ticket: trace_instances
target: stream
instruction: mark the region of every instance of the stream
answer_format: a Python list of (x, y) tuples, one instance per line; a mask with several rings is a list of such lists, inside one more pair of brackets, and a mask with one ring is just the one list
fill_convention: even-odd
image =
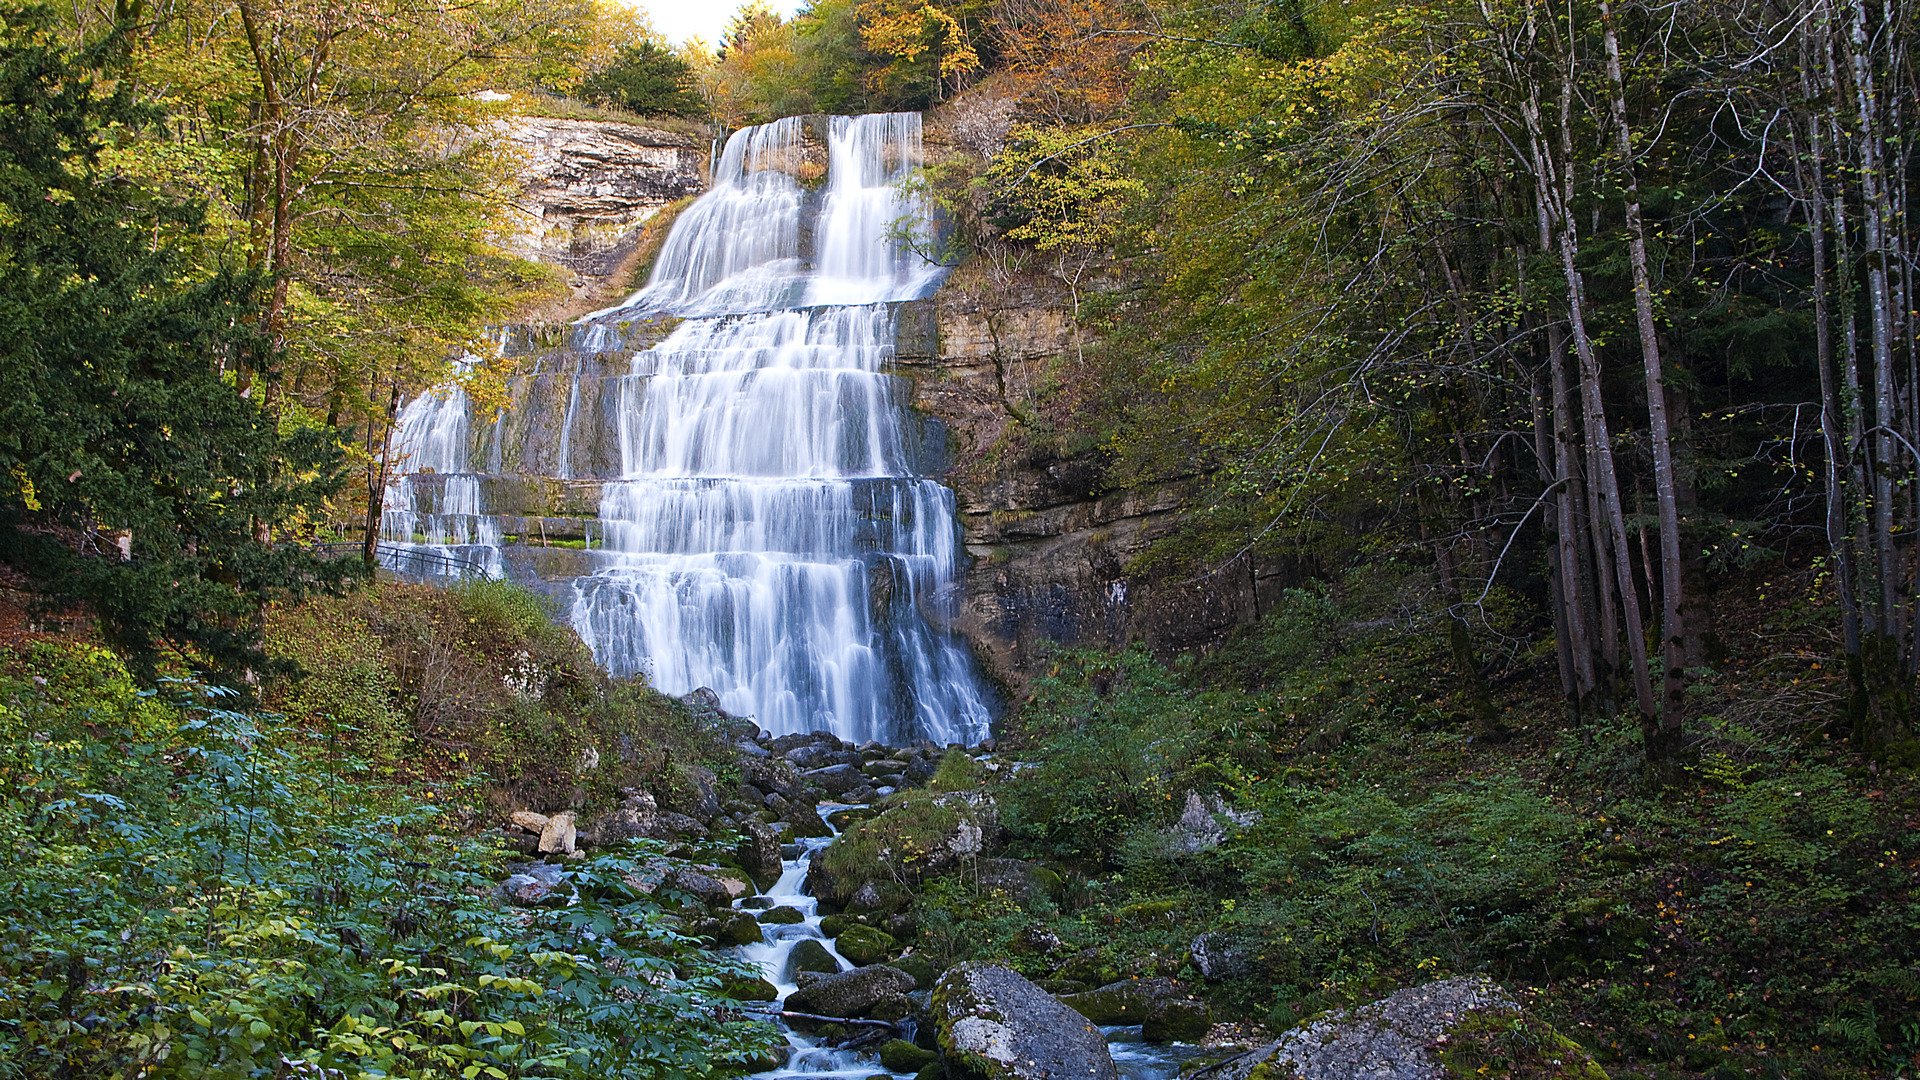
[[(755, 965), (778, 992), (777, 1010), (798, 987), (797, 974), (789, 970), (792, 952), (803, 940), (819, 940), (834, 957), (843, 971), (853, 967), (822, 932), (818, 900), (804, 890), (811, 859), (838, 837), (839, 830), (827, 818), (838, 811), (864, 807), (822, 802), (817, 810), (834, 836), (802, 839), (783, 848), (782, 875), (763, 895), (736, 900), (734, 907), (757, 911), (790, 906), (803, 914), (802, 922), (787, 924), (761, 922), (763, 941), (737, 948), (738, 957)], [(789, 1047), (788, 1061), (778, 1068), (757, 1074), (752, 1080), (784, 1080), (836, 1078), (855, 1080), (889, 1076), (907, 1080), (914, 1074), (890, 1073), (878, 1060), (877, 1049), (846, 1050), (832, 1047), (781, 1022)], [(1190, 1044), (1149, 1044), (1142, 1040), (1139, 1026), (1101, 1028), (1122, 1080), (1168, 1080), (1178, 1076), (1183, 1063), (1201, 1052), (1201, 1047)]]

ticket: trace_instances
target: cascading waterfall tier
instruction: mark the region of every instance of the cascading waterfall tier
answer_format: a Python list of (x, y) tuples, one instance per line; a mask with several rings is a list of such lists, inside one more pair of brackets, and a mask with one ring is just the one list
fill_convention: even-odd
[[(381, 518), (382, 561), (392, 570), (426, 577), (479, 575), (499, 578), (503, 573), (500, 525), (484, 508), (480, 477), (472, 470), (469, 459), (471, 402), (458, 384), (438, 392), (424, 393), (408, 402), (396, 418), (389, 459), (398, 465), (386, 487)], [(458, 366), (465, 369), (480, 361), (469, 354)]]
[(776, 734), (825, 729), (847, 740), (974, 742), (987, 734), (990, 711), (972, 660), (944, 625), (956, 602), (957, 533), (951, 492), (928, 477), (899, 379), (889, 373), (894, 337), (893, 303), (926, 295), (944, 272), (897, 241), (899, 226), (925, 223), (925, 211), (899, 188), (922, 152), (917, 113), (830, 119), (824, 188), (810, 192), (804, 183), (816, 150), (800, 117), (746, 129), (731, 136), (716, 166), (714, 186), (675, 223), (648, 286), (619, 308), (588, 317), (595, 325), (662, 313), (686, 319), (665, 341), (634, 356), (615, 392), (619, 470), (600, 496), (600, 570), (573, 583), (572, 622), (601, 662), (616, 675), (642, 673), (668, 694), (710, 687), (725, 708)]

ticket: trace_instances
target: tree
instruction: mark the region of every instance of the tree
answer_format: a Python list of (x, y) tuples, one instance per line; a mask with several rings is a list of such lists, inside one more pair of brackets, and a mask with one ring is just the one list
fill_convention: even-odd
[(0, 505), (0, 560), (27, 576), (48, 606), (86, 605), (109, 640), (150, 666), (163, 645), (237, 670), (255, 661), (253, 612), (276, 591), (310, 585), (326, 572), (307, 555), (256, 541), (255, 524), (283, 525), (312, 510), (339, 485), (338, 460), (321, 431), (292, 424), (283, 429), (260, 401), (238, 392), (236, 375), (268, 366), (268, 342), (253, 324), (264, 279), (242, 266), (196, 276), (185, 252), (205, 224), (201, 206), (133, 186), (102, 164), (109, 146), (152, 125), (158, 115), (134, 102), (127, 82), (104, 90), (94, 63), (119, 55), (122, 39), (112, 38), (84, 58), (57, 47), (50, 13), (7, 0), (0, 38), (0, 469), (8, 478)]
[(622, 48), (609, 66), (587, 78), (581, 86), (580, 94), (589, 100), (608, 103), (642, 115), (669, 115), (692, 117), (705, 115), (705, 105), (694, 91), (695, 72), (688, 62), (656, 41), (643, 40)]

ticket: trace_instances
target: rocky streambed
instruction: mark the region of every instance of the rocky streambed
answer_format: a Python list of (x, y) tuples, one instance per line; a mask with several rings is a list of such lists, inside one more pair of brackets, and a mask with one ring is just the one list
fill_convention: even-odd
[[(758, 1080), (799, 1080), (804, 1077), (908, 1080), (1225, 1080), (1370, 1077), (1423, 1080), (1473, 1074), (1519, 1037), (1549, 1070), (1539, 1075), (1594, 1080), (1602, 1075), (1587, 1056), (1484, 977), (1463, 977), (1410, 988), (1370, 1004), (1316, 1016), (1277, 1037), (1249, 1024), (1221, 1024), (1201, 992), (1169, 977), (1151, 974), (1095, 986), (1076, 980), (1074, 960), (1057, 940), (1032, 942), (1023, 967), (1044, 954), (1042, 986), (992, 955), (952, 962), (979, 950), (927, 935), (919, 925), (921, 891), (956, 876), (1009, 911), (1039, 899), (1067, 910), (1060, 878), (1045, 866), (1008, 857), (995, 799), (995, 777), (1019, 770), (992, 748), (853, 746), (825, 733), (772, 737), (696, 698), (690, 703), (724, 734), (737, 759), (721, 771), (680, 763), (656, 792), (625, 788), (611, 809), (516, 810), (502, 828), (511, 843), (542, 859), (525, 865), (502, 886), (505, 899), (517, 904), (565, 903), (566, 861), (635, 836), (665, 841), (682, 858), (661, 858), (642, 874), (644, 890), (665, 898), (680, 926), (758, 970), (726, 988), (734, 999), (760, 1003), (784, 1029), (785, 1045), (753, 1066)], [(1224, 810), (1193, 800), (1171, 840), (1216, 843), (1210, 832), (1244, 825)], [(1205, 973), (1214, 959), (1204, 940), (1193, 943), (1193, 968)]]

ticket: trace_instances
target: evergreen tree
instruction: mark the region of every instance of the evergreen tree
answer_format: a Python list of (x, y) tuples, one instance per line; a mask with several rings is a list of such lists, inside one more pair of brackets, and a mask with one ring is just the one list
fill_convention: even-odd
[(694, 71), (685, 60), (654, 41), (642, 40), (622, 48), (610, 66), (588, 78), (581, 87), (581, 94), (590, 100), (609, 103), (642, 115), (670, 115), (697, 118), (705, 113), (705, 105), (694, 91)]
[(261, 308), (259, 277), (239, 269), (194, 276), (183, 253), (203, 221), (198, 205), (132, 185), (113, 170), (108, 147), (158, 119), (96, 66), (117, 48), (112, 39), (93, 56), (77, 56), (57, 46), (49, 12), (8, 1), (0, 34), (0, 474), (0, 561), (25, 575), (44, 604), (57, 609), (81, 605), (97, 619), (106, 638), (147, 666), (167, 646), (235, 671), (253, 662), (253, 615), (269, 594), (314, 581), (321, 567), (307, 554), (263, 541), (337, 487), (338, 462), (324, 430), (279, 419), (237, 388), (241, 374), (262, 369), (268, 356), (252, 324)]

